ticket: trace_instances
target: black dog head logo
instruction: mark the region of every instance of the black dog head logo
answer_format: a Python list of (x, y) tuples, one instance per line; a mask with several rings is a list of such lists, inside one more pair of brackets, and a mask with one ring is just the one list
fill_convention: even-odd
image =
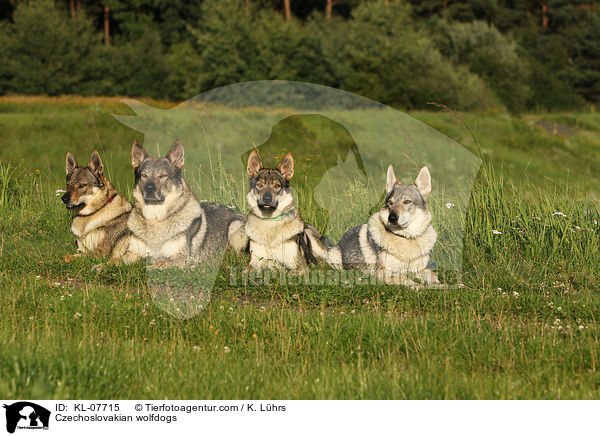
[(6, 428), (9, 433), (14, 433), (17, 427), (18, 426), (36, 428), (48, 428), (50, 416), (51, 412), (43, 407), (31, 402), (18, 402), (11, 405), (6, 405), (2, 406), (6, 409)]

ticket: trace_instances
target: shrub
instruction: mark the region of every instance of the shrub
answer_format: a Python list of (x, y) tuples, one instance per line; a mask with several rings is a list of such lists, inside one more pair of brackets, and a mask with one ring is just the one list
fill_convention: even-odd
[(480, 109), (500, 105), (493, 92), (476, 76), (463, 67), (456, 66), (444, 58), (427, 35), (414, 29), (410, 16), (410, 9), (402, 3), (393, 3), (387, 6), (381, 3), (365, 3), (357, 7), (352, 21), (328, 23), (316, 19), (312, 24), (313, 28), (320, 28), (325, 42), (325, 56), (333, 66), (336, 84), (343, 88), (388, 104), (409, 108), (427, 108), (427, 102), (434, 101), (460, 109)]
[(0, 39), (3, 63), (0, 74), (4, 92), (15, 93), (56, 95), (67, 93), (81, 93), (82, 85), (92, 77), (91, 60), (92, 49), (99, 41), (99, 36), (93, 32), (91, 24), (81, 13), (72, 18), (68, 18), (59, 12), (52, 1), (48, 0), (35, 1), (18, 3), (13, 16), (13, 23), (4, 25), (0, 30)]
[[(181, 57), (182, 52), (175, 51), (173, 58), (182, 69), (179, 71), (190, 71), (190, 77), (177, 77), (193, 89), (206, 90), (225, 85), (244, 81), (277, 79), (303, 81), (327, 84), (331, 82), (327, 66), (323, 64), (323, 56), (320, 41), (308, 32), (298, 20), (283, 21), (281, 15), (272, 10), (261, 10), (253, 9), (247, 12), (241, 7), (238, 1), (228, 0), (208, 0), (203, 3), (202, 20), (190, 30), (194, 37), (193, 46), (198, 55), (198, 61)], [(190, 47), (180, 47), (179, 50), (185, 50), (186, 55), (190, 54)]]
[(527, 61), (518, 54), (518, 47), (516, 43), (500, 33), (496, 28), (481, 21), (475, 21), (471, 23), (459, 23), (447, 24), (439, 21), (434, 27), (436, 29), (434, 39), (442, 54), (450, 59), (457, 65), (466, 65), (472, 72), (481, 76), (494, 91), (510, 111), (519, 111), (525, 109), (530, 93), (529, 85), (530, 69)]
[(162, 45), (159, 32), (151, 27), (145, 30), (139, 39), (110, 47), (104, 47), (104, 54), (99, 57), (106, 57), (107, 61), (105, 72), (106, 82), (111, 85), (111, 90), (105, 90), (103, 94), (114, 95), (143, 96), (154, 98), (168, 98), (172, 93), (170, 78), (171, 69), (168, 58)]

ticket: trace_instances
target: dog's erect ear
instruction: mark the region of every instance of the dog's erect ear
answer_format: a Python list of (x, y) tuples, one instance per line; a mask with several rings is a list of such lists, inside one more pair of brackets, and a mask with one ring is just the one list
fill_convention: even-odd
[(98, 152), (94, 150), (92, 154), (89, 161), (88, 166), (92, 172), (93, 172), (97, 175), (103, 174), (103, 164), (100, 157)]
[(391, 163), (388, 167), (387, 173), (386, 188), (386, 193), (391, 191), (393, 188), (395, 184), (399, 183), (394, 171), (392, 164)]
[(138, 169), (145, 159), (149, 157), (148, 153), (145, 150), (141, 144), (134, 138), (132, 149), (132, 165), (134, 169)]
[(166, 157), (172, 164), (174, 166), (179, 169), (183, 167), (184, 163), (184, 150), (183, 145), (181, 140), (176, 140), (172, 145), (168, 153), (167, 153)]
[(71, 174), (76, 167), (78, 166), (76, 161), (73, 155), (69, 152), (67, 152), (66, 157), (66, 172), (67, 176)]
[(277, 168), (282, 174), (285, 179), (289, 181), (294, 174), (294, 163), (293, 158), (291, 153), (288, 153), (281, 161)]
[(250, 178), (254, 178), (260, 171), (263, 167), (261, 159), (257, 151), (253, 149), (249, 156), (247, 166), (247, 173)]
[(418, 190), (423, 197), (427, 197), (431, 191), (431, 178), (430, 173), (427, 167), (423, 167), (420, 171), (416, 179), (415, 184)]

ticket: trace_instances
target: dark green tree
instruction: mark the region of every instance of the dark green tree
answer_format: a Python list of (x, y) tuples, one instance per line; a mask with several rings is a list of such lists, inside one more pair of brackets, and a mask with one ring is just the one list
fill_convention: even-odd
[(31, 94), (39, 94), (56, 95), (70, 93), (80, 93), (83, 85), (93, 76), (92, 65), (92, 57), (93, 47), (99, 43), (99, 36), (93, 29), (89, 21), (79, 12), (73, 19), (58, 11), (51, 0), (41, 0), (33, 2), (22, 2), (17, 5), (13, 17), (13, 22), (2, 27), (0, 38), (3, 54), (2, 72), (4, 92)]

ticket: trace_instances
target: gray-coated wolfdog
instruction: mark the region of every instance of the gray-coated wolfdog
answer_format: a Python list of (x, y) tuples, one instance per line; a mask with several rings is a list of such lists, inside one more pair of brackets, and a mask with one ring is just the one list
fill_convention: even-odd
[(420, 285), (409, 277), (420, 280), (421, 284), (433, 287), (440, 287), (436, 274), (428, 268), (429, 258), (437, 238), (436, 232), (432, 226), (432, 216), (426, 199), (431, 191), (431, 177), (427, 166), (421, 169), (414, 184), (406, 185), (399, 182), (390, 163), (387, 173), (385, 205), (370, 217), (367, 223), (356, 227), (346, 232), (337, 244), (328, 251), (328, 263), (336, 269), (357, 269), (366, 270), (385, 283), (408, 286), (414, 288)]

